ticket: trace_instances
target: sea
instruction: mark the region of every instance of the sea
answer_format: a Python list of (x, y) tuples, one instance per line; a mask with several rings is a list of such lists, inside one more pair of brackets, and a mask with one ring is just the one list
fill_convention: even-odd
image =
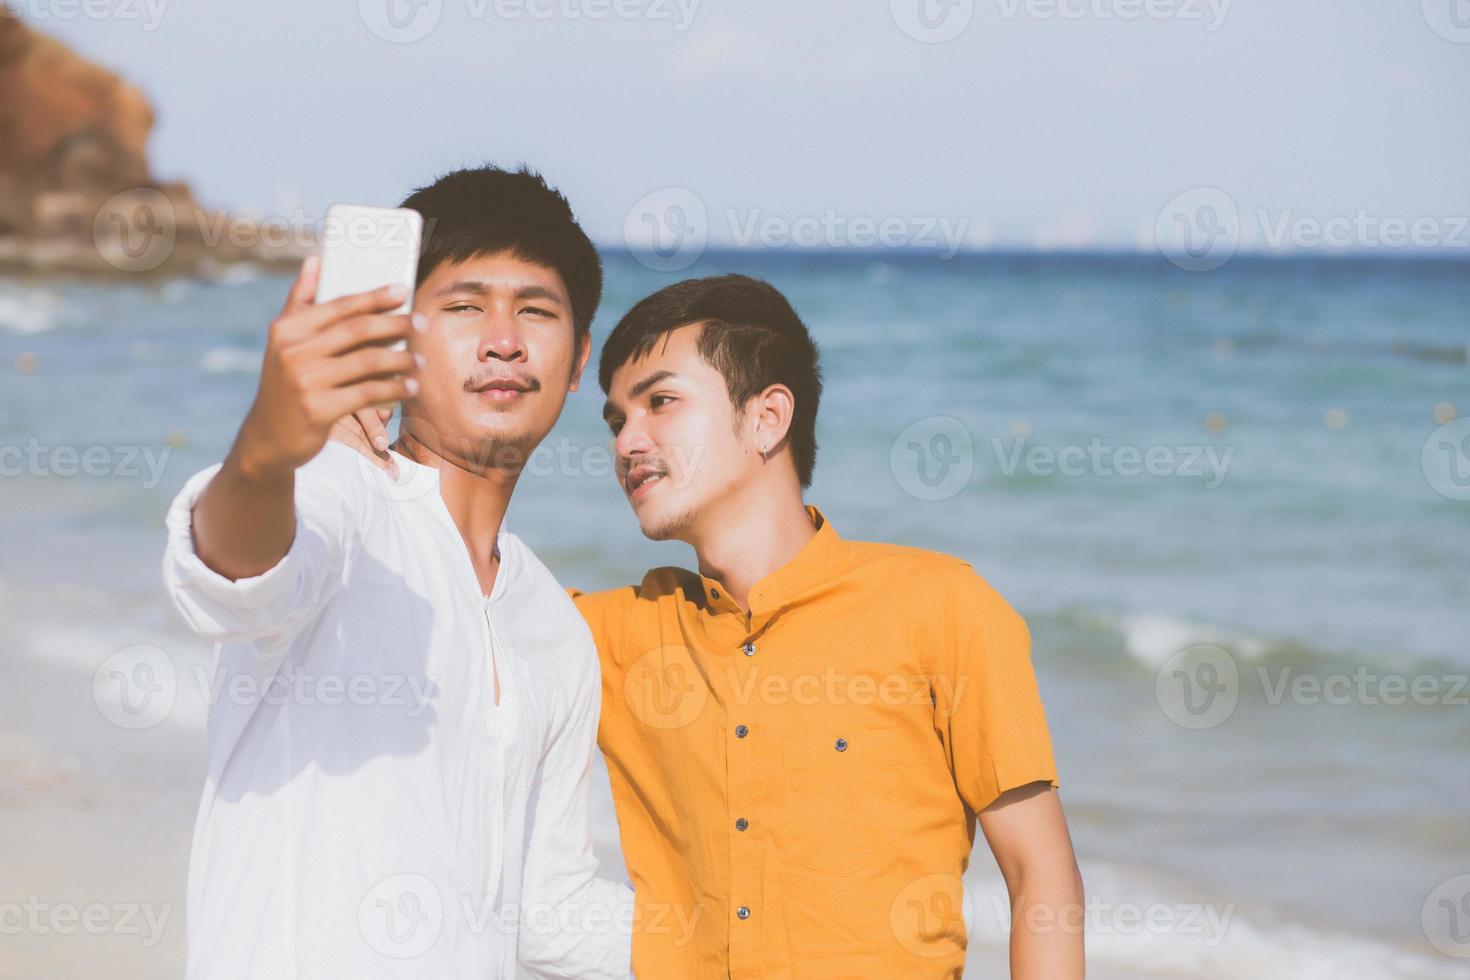
[[(1087, 888), (1090, 961), (1126, 977), (1291, 978), (1470, 978), (1470, 263), (1427, 259), (1238, 257), (1212, 272), (1187, 272), (1154, 255), (841, 253), (711, 250), (689, 269), (664, 273), (611, 250), (595, 343), (640, 296), (682, 277), (742, 271), (783, 289), (820, 343), (824, 375), (815, 481), (808, 494), (845, 537), (918, 545), (964, 557), (1025, 616), (1055, 745), (1062, 794)], [(189, 475), (223, 457), (254, 393), (266, 326), (281, 304), (289, 278), (243, 265), (213, 279), (107, 282), (0, 280), (0, 645), (9, 669), (24, 661), (75, 674), (76, 703), (55, 706), (58, 740), (71, 712), (92, 712), (93, 677), (139, 648), (164, 650), (182, 673), (208, 663), (209, 649), (182, 630), (160, 590), (166, 505)], [(519, 487), (507, 521), (565, 584), (594, 589), (637, 581), (648, 566), (693, 563), (686, 546), (643, 540), (616, 485), (595, 382), (570, 401)], [(982, 840), (974, 853), (966, 908), (976, 949), (1003, 950), (1007, 916), (1002, 883)], [(182, 740), (204, 740), (204, 701), (181, 695), (163, 720)], [(599, 796), (599, 848), (617, 865), (615, 816)]]

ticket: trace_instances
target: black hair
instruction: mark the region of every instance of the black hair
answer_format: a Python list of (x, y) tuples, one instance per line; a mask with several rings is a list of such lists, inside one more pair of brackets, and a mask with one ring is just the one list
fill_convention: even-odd
[(418, 211), (424, 218), (424, 235), (416, 279), (421, 284), (440, 264), (503, 252), (556, 270), (569, 293), (576, 341), (588, 335), (602, 293), (603, 271), (597, 251), (576, 220), (565, 197), (526, 167), (512, 171), (490, 166), (454, 170), (410, 194), (401, 205)]
[(787, 436), (801, 486), (810, 486), (817, 450), (815, 427), (822, 386), (819, 351), (808, 330), (785, 297), (768, 282), (736, 274), (681, 281), (640, 300), (614, 327), (601, 352), (598, 382), (608, 394), (613, 373), (624, 364), (648, 353), (661, 337), (683, 326), (702, 323), (698, 353), (724, 377), (731, 403), (739, 409), (771, 384), (785, 384), (795, 397), (794, 411)]

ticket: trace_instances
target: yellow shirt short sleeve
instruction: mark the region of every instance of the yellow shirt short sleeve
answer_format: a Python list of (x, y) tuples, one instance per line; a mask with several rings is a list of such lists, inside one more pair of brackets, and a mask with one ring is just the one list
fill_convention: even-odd
[(1050, 736), (1030, 654), (1030, 632), (1023, 618), (966, 562), (951, 571), (942, 600), (938, 626), (933, 641), (936, 722), (961, 796), (972, 811), (979, 812), (1008, 790), (1039, 781), (1058, 783)]

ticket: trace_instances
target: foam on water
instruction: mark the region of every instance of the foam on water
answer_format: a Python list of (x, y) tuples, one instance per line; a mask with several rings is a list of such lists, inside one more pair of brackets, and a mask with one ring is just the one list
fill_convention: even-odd
[(253, 263), (244, 262), (240, 263), (233, 263), (224, 267), (214, 279), (219, 282), (228, 285), (235, 285), (253, 282), (262, 278), (268, 273), (262, 267)]
[[(1206, 901), (1184, 893), (1182, 883), (1163, 884), (1156, 874), (1137, 868), (1097, 861), (1082, 866), (1086, 892), (1086, 942), (1090, 966), (1119, 968), (1122, 976), (1213, 980), (1464, 980), (1470, 969), (1435, 953), (1417, 951), (1347, 933), (1318, 929), (1291, 922), (1273, 910), (1256, 905), (1246, 909), (1234, 903)], [(996, 875), (971, 874), (966, 878), (965, 915), (972, 944), (1005, 948), (1012, 923), (1004, 881)]]
[(1125, 615), (1118, 618), (1117, 625), (1123, 634), (1128, 654), (1149, 668), (1159, 668), (1175, 654), (1191, 646), (1206, 644), (1227, 647), (1234, 653), (1249, 659), (1257, 659), (1266, 652), (1267, 644), (1259, 638), (1159, 613)]
[(261, 353), (257, 350), (232, 347), (216, 347), (207, 351), (200, 360), (200, 367), (206, 374), (227, 374), (231, 373), (248, 374), (258, 373), (261, 365)]
[(0, 287), (0, 327), (22, 334), (37, 334), (53, 329), (58, 323), (61, 306), (59, 294), (52, 288)]

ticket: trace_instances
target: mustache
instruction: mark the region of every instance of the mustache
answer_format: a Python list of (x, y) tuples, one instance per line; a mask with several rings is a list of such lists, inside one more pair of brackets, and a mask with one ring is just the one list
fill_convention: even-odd
[(649, 458), (645, 459), (620, 457), (616, 464), (616, 473), (624, 482), (634, 469), (646, 470), (650, 474), (666, 476), (670, 473), (667, 463), (660, 458)]
[(484, 390), (498, 383), (506, 383), (529, 392), (539, 391), (542, 385), (535, 376), (529, 373), (502, 369), (493, 369), (480, 372), (466, 379), (463, 384), (463, 390), (467, 392), (476, 392)]

